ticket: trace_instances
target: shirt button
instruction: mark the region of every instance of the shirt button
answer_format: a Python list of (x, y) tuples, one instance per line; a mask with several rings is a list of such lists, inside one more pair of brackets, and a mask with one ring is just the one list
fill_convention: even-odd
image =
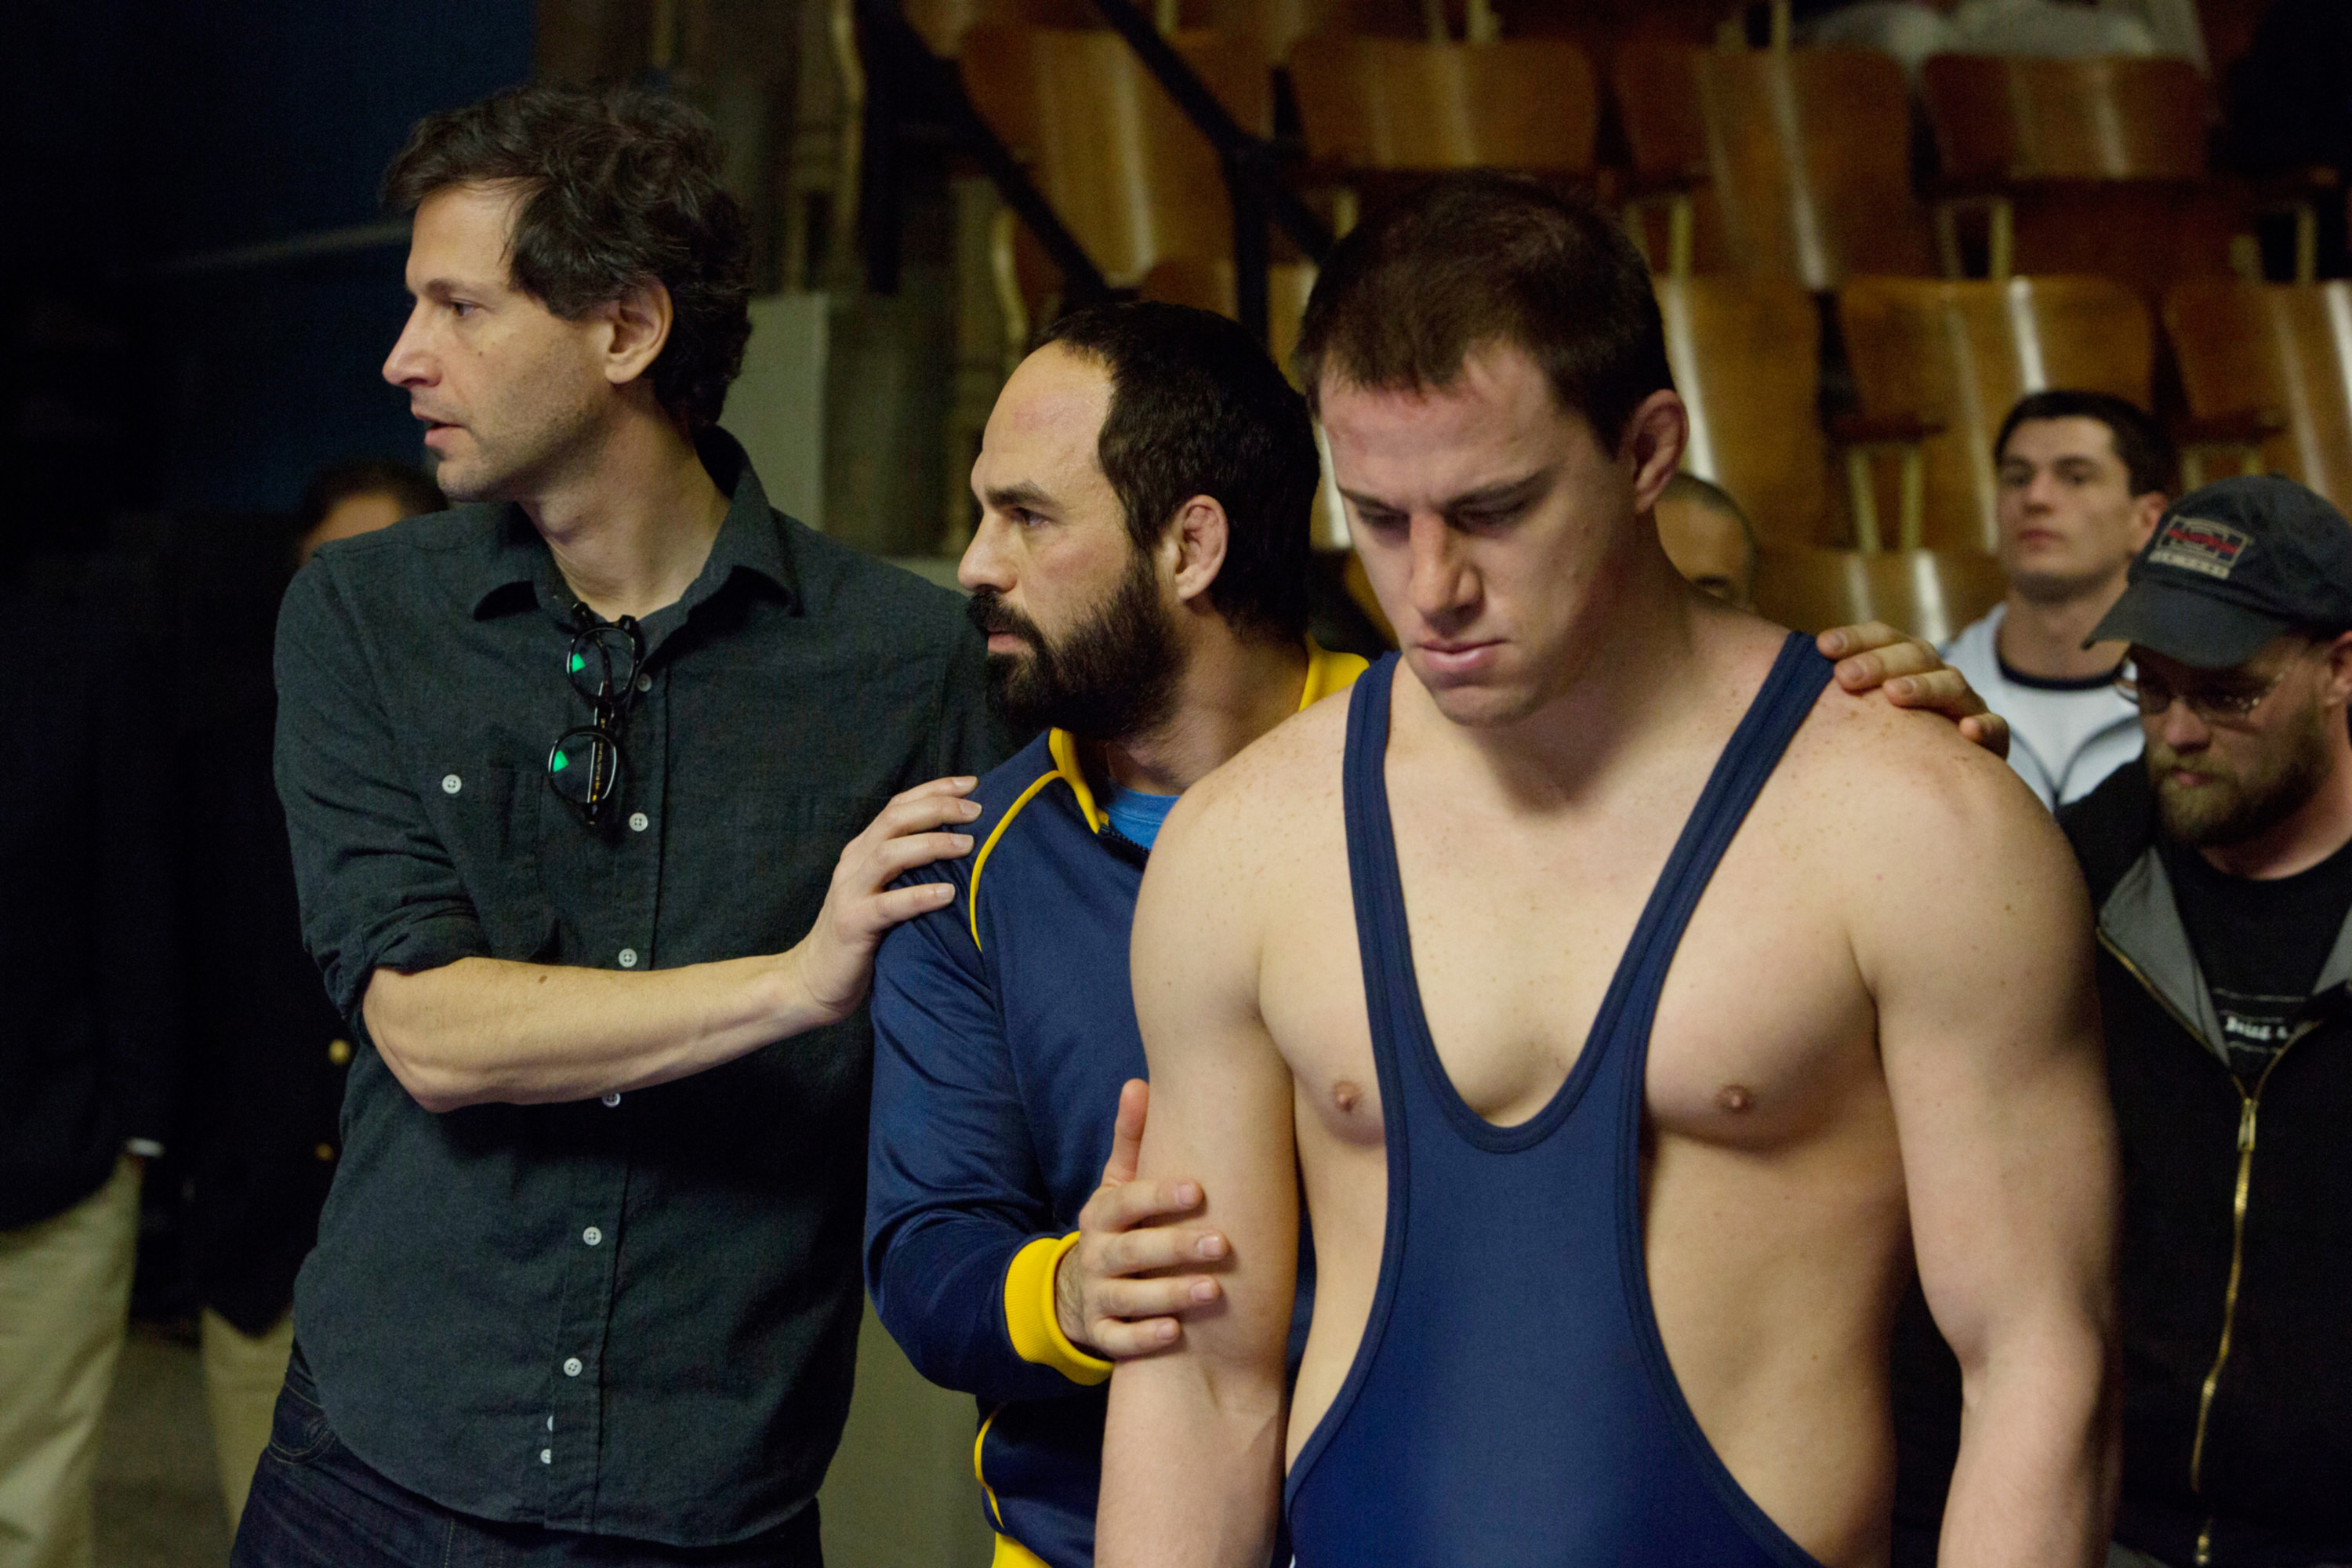
[(555, 1417), (551, 1414), (546, 1418), (546, 1429), (551, 1433), (555, 1426)]
[(634, 968), (638, 961), (638, 955), (635, 948), (625, 948), (617, 954), (620, 966), (625, 969)]
[(623, 1096), (618, 1090), (607, 1093), (602, 1097), (602, 1103), (608, 1108), (617, 1107), (621, 1102)]
[(582, 1235), (583, 1241), (591, 1247), (600, 1245), (604, 1237), (600, 1228), (592, 1226), (584, 1229)]
[(446, 795), (454, 795), (459, 793), (462, 787), (462, 781), (459, 775), (453, 773), (444, 776), (440, 784)]
[(645, 832), (649, 826), (649, 817), (643, 812), (632, 813), (629, 820), (629, 826), (634, 832)]
[(352, 1047), (347, 1039), (337, 1038), (330, 1042), (327, 1052), (331, 1064), (339, 1067), (346, 1065), (352, 1057)]
[(641, 693), (649, 691), (653, 683), (649, 674), (640, 673), (635, 681), (635, 689)]
[(581, 1359), (574, 1357), (566, 1360), (563, 1363), (562, 1370), (567, 1377), (578, 1377), (583, 1372), (583, 1363)]
[(540, 1452), (540, 1461), (544, 1465), (551, 1465), (552, 1459), (552, 1453), (551, 1448), (542, 1448)]
[(335, 1151), (331, 1143), (320, 1142), (315, 1146), (313, 1152), (316, 1159), (322, 1163), (330, 1163), (335, 1158)]

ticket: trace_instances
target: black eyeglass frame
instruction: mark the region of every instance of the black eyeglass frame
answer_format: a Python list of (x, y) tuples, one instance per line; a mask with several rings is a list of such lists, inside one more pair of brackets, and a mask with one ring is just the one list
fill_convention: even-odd
[[(575, 605), (572, 618), (576, 629), (565, 654), (566, 680), (593, 706), (593, 722), (566, 729), (549, 748), (545, 775), (551, 791), (579, 813), (591, 827), (600, 825), (607, 809), (616, 805), (625, 792), (627, 768), (620, 733), (635, 699), (645, 659), (644, 637), (635, 617), (625, 615), (612, 622), (602, 621), (584, 605)], [(571, 765), (573, 742), (584, 742), (588, 784), (584, 795), (575, 797), (556, 781)], [(626, 644), (627, 664), (615, 679), (615, 648), (612, 646), (616, 637)], [(592, 670), (595, 677), (593, 689), (581, 679)]]

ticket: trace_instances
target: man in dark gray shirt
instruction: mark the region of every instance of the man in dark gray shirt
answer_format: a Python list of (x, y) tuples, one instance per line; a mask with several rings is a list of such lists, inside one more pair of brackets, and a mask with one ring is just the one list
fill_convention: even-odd
[(717, 138), (689, 110), (644, 95), (526, 89), (425, 121), (390, 170), (387, 196), (415, 217), (406, 279), (415, 305), (383, 374), (407, 392), (457, 510), (325, 549), (289, 591), (280, 623), (278, 763), (309, 947), (363, 1043), (351, 1068), (342, 1161), (296, 1297), (297, 1352), (237, 1541), (240, 1565), (476, 1561), (815, 1564), (815, 1491), (842, 1427), (860, 1307), (856, 1257), (869, 1036), (862, 1004), (873, 947), (887, 925), (942, 902), (936, 884), (889, 890), (903, 870), (969, 849), (970, 778), (1003, 753), (983, 699), (981, 643), (952, 596), (832, 543), (772, 510), (740, 448), (713, 425), (746, 338), (743, 221), (719, 184)]

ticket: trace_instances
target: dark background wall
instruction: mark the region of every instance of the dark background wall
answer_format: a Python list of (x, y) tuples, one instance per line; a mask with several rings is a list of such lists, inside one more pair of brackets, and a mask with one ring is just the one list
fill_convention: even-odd
[(6, 314), (0, 339), (9, 525), (33, 551), (87, 552), (131, 513), (197, 514), (289, 509), (313, 469), (339, 457), (363, 454), (415, 458), (421, 451), (402, 395), (376, 374), (404, 315), (403, 237), (375, 207), (378, 175), (415, 118), (529, 77), (534, 24), (532, 0), (223, 0), (175, 5), (158, 0), (36, 0), (12, 8), (12, 45), (0, 60), (0, 123), (6, 136), (0, 220), (8, 231), (0, 274)]
[(404, 313), (401, 226), (384, 226), (374, 197), (381, 171), (416, 118), (528, 78), (533, 16), (529, 0), (381, 0), (319, 5), (315, 0), (216, 0), (159, 17), (151, 43), (160, 53), (150, 168), (162, 262), (374, 225), (384, 237), (363, 247), (321, 257), (262, 260), (164, 275), (152, 292), (169, 439), (161, 453), (160, 498), (171, 509), (285, 509), (320, 462), (351, 453), (416, 458), (422, 450), (404, 397), (377, 374)]

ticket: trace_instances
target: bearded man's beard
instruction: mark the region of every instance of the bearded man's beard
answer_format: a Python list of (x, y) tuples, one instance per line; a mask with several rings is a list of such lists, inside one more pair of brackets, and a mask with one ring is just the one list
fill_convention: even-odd
[(967, 601), (969, 617), (984, 634), (1012, 634), (1030, 646), (1025, 655), (991, 653), (986, 660), (990, 694), (1009, 724), (1022, 736), (1050, 726), (1091, 741), (1118, 742), (1149, 731), (1165, 721), (1173, 710), (1181, 659), (1149, 555), (1138, 550), (1129, 571), (1107, 604), (1055, 646), (1030, 618), (1003, 603), (993, 590), (981, 588)]
[[(2327, 723), (2332, 710), (2315, 700), (2275, 735), (2279, 749), (2242, 771), (2231, 770), (2209, 750), (2184, 757), (2153, 736), (2147, 741), (2144, 760), (2155, 788), (2163, 830), (2174, 840), (2189, 846), (2221, 847), (2244, 843), (2273, 828), (2307, 803), (2323, 784), (2329, 770)], [(2179, 785), (2169, 777), (2176, 766), (2209, 775), (2205, 784), (2193, 786)]]

